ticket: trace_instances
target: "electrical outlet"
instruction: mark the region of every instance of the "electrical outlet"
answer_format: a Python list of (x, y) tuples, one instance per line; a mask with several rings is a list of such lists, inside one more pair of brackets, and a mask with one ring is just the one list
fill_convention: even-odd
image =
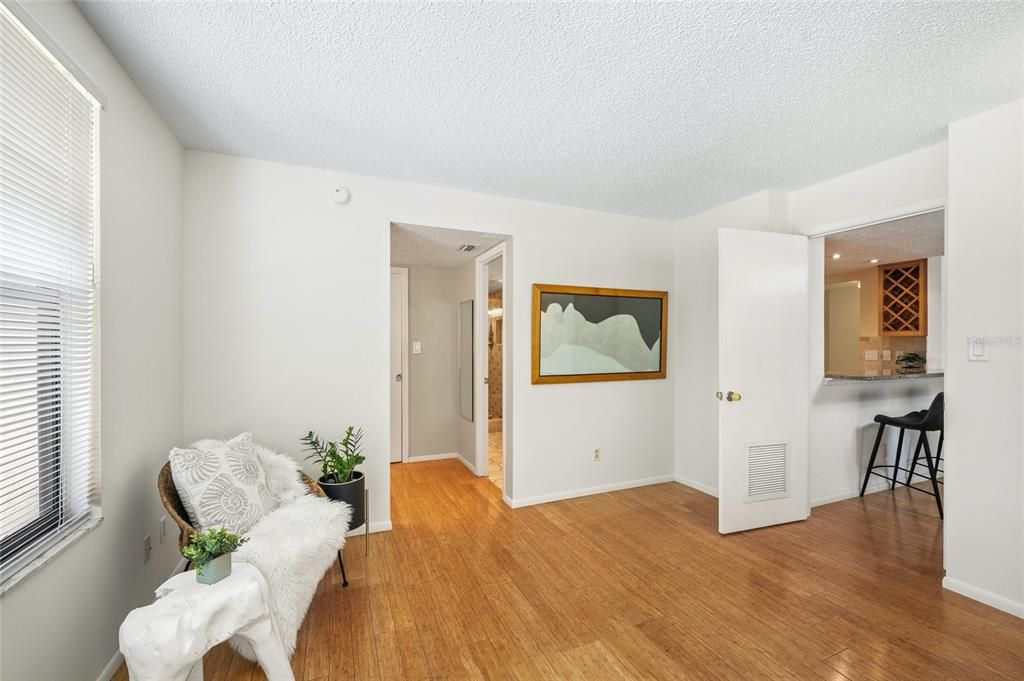
[(160, 544), (164, 543), (166, 536), (166, 526), (167, 516), (161, 516), (159, 526), (160, 524), (159, 540)]
[(885, 350), (883, 351), (882, 352), (882, 357), (883, 361), (891, 361), (891, 351), (889, 350)]
[(148, 563), (152, 550), (152, 544), (150, 535), (146, 535), (144, 538), (144, 564)]
[(601, 452), (599, 448), (598, 448), (594, 450), (593, 457), (593, 461), (597, 462), (601, 460)]

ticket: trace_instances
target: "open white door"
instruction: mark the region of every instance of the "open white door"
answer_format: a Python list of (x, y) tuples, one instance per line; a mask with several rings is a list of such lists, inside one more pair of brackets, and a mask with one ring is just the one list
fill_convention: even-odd
[(719, 531), (723, 534), (805, 519), (809, 516), (808, 471), (809, 336), (808, 243), (803, 236), (723, 228), (719, 233), (719, 472)]
[(408, 419), (407, 364), (408, 330), (407, 326), (408, 270), (404, 268), (391, 268), (390, 283), (390, 447), (390, 462), (400, 462), (408, 458)]

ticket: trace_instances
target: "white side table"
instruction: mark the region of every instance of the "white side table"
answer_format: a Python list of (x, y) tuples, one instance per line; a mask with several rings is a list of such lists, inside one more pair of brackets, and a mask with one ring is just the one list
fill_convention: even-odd
[(121, 626), (119, 634), (120, 644), (132, 681), (202, 681), (202, 656), (214, 646), (234, 636), (242, 637), (250, 642), (260, 665), (269, 681), (295, 681), (289, 659), (270, 618), (268, 586), (262, 574), (251, 564), (237, 562), (232, 565), (232, 575), (213, 585), (198, 584), (192, 571), (175, 575), (156, 590), (157, 602), (131, 611)]

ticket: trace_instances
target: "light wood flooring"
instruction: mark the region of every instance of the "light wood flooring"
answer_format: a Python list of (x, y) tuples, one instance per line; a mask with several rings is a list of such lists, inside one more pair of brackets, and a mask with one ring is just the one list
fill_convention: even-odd
[[(293, 665), (298, 681), (437, 679), (810, 679), (869, 681), (923, 679), (1024, 679), (1024, 621), (940, 589), (942, 534), (932, 498), (902, 489), (816, 508), (809, 521), (725, 537), (717, 533), (716, 499), (672, 483), (519, 509), (508, 510), (487, 478), (474, 478), (459, 461), (445, 461), (392, 465), (393, 532), (370, 536), (370, 556), (364, 559), (362, 538), (351, 539), (345, 551), (351, 586), (343, 590), (335, 567), (325, 575), (299, 638)], [(207, 655), (206, 681), (255, 681), (263, 674), (222, 645)]]

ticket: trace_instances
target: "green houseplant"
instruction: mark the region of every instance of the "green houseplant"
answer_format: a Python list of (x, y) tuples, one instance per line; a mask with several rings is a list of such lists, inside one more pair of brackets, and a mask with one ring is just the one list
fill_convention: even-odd
[(349, 529), (361, 526), (365, 523), (365, 479), (362, 472), (354, 470), (367, 459), (363, 454), (363, 430), (349, 425), (340, 441), (327, 441), (322, 439), (312, 430), (300, 440), (306, 445), (305, 450), (311, 452), (305, 459), (313, 460), (320, 466), (322, 474), (318, 482), (329, 498), (347, 503), (352, 507), (352, 518)]
[(214, 528), (192, 536), (188, 545), (181, 550), (182, 555), (196, 566), (196, 578), (198, 582), (206, 584), (213, 584), (230, 575), (231, 571), (230, 553), (246, 542), (249, 538), (229, 532), (226, 528), (222, 527), (218, 529)]
[(924, 369), (925, 363), (925, 358), (917, 352), (904, 352), (899, 355), (895, 361), (898, 373), (919, 373)]

